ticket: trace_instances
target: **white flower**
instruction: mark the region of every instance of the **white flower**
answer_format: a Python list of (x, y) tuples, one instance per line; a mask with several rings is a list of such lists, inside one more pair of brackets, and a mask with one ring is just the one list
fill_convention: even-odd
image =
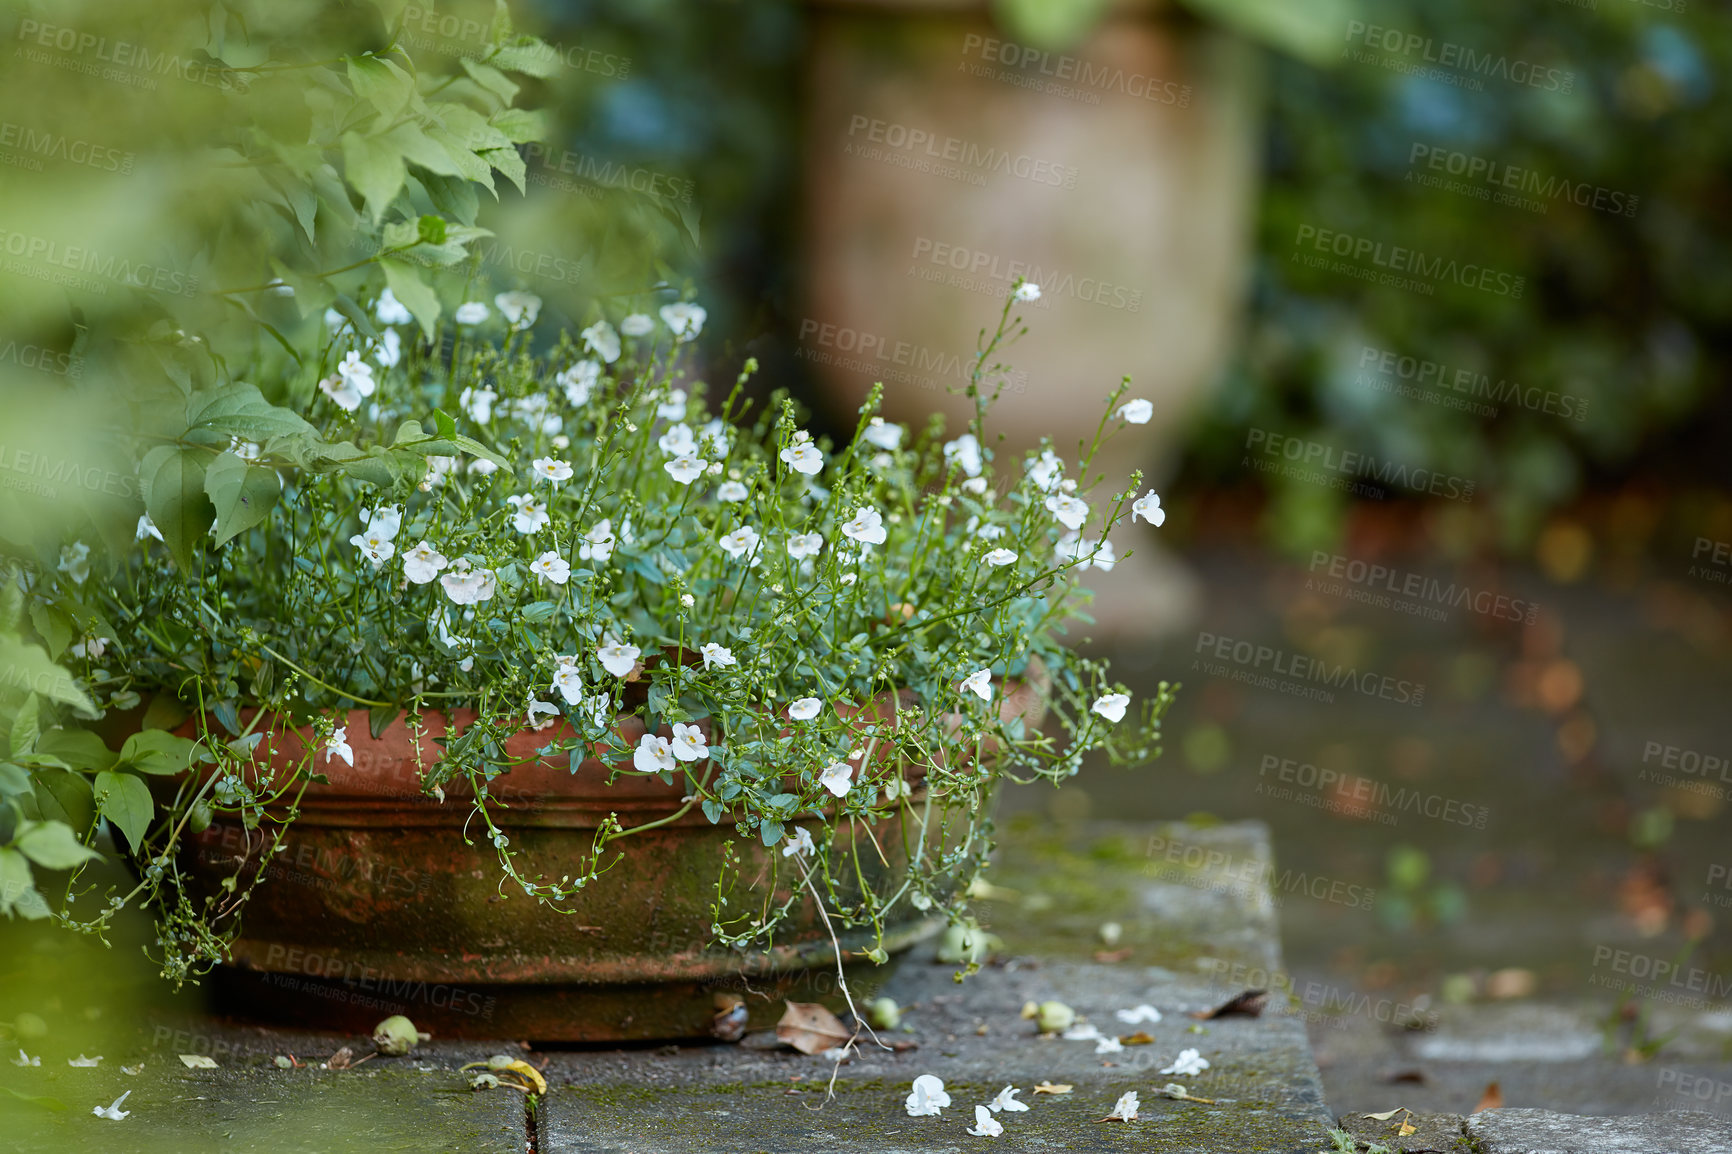
[(41, 1061), (40, 1056), (33, 1057), (27, 1054), (23, 1048), (19, 1049), (18, 1058), (11, 1060), (13, 1065), (21, 1067), (40, 1067)]
[(788, 554), (795, 559), (804, 559), (816, 556), (820, 552), (823, 545), (823, 537), (819, 534), (815, 532), (806, 534), (795, 534), (790, 536), (786, 546)]
[(601, 372), (600, 362), (586, 358), (578, 361), (555, 376), (555, 383), (564, 390), (568, 403), (574, 406), (582, 406), (589, 401), (592, 390), (599, 380)]
[(673, 738), (670, 744), (671, 751), (674, 757), (681, 761), (690, 762), (702, 760), (708, 757), (710, 752), (707, 746), (707, 740), (698, 726), (675, 723), (673, 727)]
[(971, 1135), (978, 1136), (995, 1137), (1003, 1134), (1004, 1127), (993, 1115), (987, 1106), (975, 1105), (975, 1126), (965, 1131)]
[(785, 844), (782, 851), (784, 857), (811, 852), (815, 851), (815, 845), (808, 830), (803, 827), (797, 827), (791, 832), (785, 833)]
[(262, 446), (255, 442), (231, 435), (230, 440), (229, 451), (244, 461), (252, 462), (260, 459), (262, 455)]
[(545, 527), (549, 522), (546, 503), (537, 500), (534, 495), (512, 495), (506, 500), (518, 510), (513, 517), (514, 529), (523, 534), (532, 534)]
[(864, 433), (864, 439), (873, 445), (888, 452), (893, 452), (899, 448), (904, 434), (904, 428), (898, 424), (884, 422), (881, 417), (873, 417)]
[(992, 524), (980, 525), (978, 517), (972, 517), (967, 527), (979, 538), (985, 540), (996, 540), (1001, 538), (1008, 532), (1004, 526)]
[(994, 1112), (1002, 1111), (1013, 1112), (1025, 1112), (1031, 1109), (1028, 1105), (1015, 1099), (1019, 1092), (1017, 1088), (1011, 1085), (1006, 1085), (988, 1105), (988, 1109)]
[(887, 779), (884, 784), (885, 799), (892, 803), (902, 797), (908, 797), (912, 795), (912, 787), (901, 777)]
[(1088, 504), (1079, 498), (1065, 494), (1054, 494), (1047, 497), (1044, 504), (1046, 509), (1054, 514), (1059, 521), (1071, 530), (1079, 530), (1091, 512)]
[(666, 401), (658, 403), (656, 412), (658, 419), (674, 422), (684, 421), (687, 411), (688, 394), (684, 389), (674, 388), (669, 391)]
[(641, 313), (632, 313), (621, 320), (618, 331), (627, 336), (640, 337), (647, 335), (653, 331), (654, 321), (649, 315)]
[(957, 463), (969, 477), (979, 476), (983, 467), (983, 459), (979, 442), (973, 434), (965, 434), (960, 437), (945, 444), (942, 451), (946, 461)]
[(951, 1101), (942, 1080), (930, 1074), (923, 1074), (914, 1079), (911, 1092), (905, 1102), (908, 1116), (940, 1116), (942, 1108), (949, 1106)]
[(573, 476), (572, 466), (567, 462), (549, 457), (535, 458), (532, 464), (533, 472), (536, 479), (545, 480), (556, 486)]
[(71, 646), (69, 651), (75, 656), (98, 660), (102, 658), (111, 639), (87, 634), (86, 638)]
[(383, 333), (380, 343), (373, 348), (374, 355), (381, 365), (387, 368), (393, 367), (399, 363), (402, 355), (400, 334), (394, 329), (388, 329)]
[(1061, 1039), (1069, 1041), (1098, 1041), (1103, 1037), (1095, 1025), (1087, 1023), (1079, 1023), (1066, 1028), (1061, 1035)]
[(1105, 1120), (1133, 1121), (1137, 1119), (1140, 1105), (1138, 1095), (1134, 1090), (1120, 1096), (1111, 1112)]
[(604, 563), (610, 558), (616, 543), (610, 519), (603, 519), (590, 529), (579, 544), (579, 556), (581, 560), (592, 560)]
[(659, 311), (662, 320), (672, 332), (678, 341), (683, 343), (694, 339), (699, 335), (707, 318), (707, 312), (703, 307), (691, 302), (676, 302), (662, 307)]
[(1206, 1059), (1200, 1057), (1200, 1050), (1193, 1048), (1184, 1049), (1171, 1066), (1162, 1069), (1160, 1073), (1187, 1076), (1200, 1074), (1212, 1064)]
[(987, 480), (983, 477), (974, 477), (965, 481), (962, 486), (963, 490), (971, 494), (978, 495), (985, 494), (987, 487)]
[(597, 651), (597, 658), (608, 673), (616, 677), (625, 677), (636, 665), (641, 652), (638, 647), (623, 642), (612, 636), (607, 636)]
[(379, 322), (386, 325), (410, 324), (414, 320), (411, 312), (397, 299), (391, 289), (388, 287), (383, 290), (375, 305), (375, 314)]
[(549, 727), (559, 715), (559, 709), (551, 703), (535, 699), (531, 693), (526, 714), (526, 724), (534, 731), (539, 731)]
[(839, 579), (841, 584), (845, 586), (849, 586), (855, 583), (857, 579), (857, 574), (853, 572), (846, 572), (841, 575)]
[(1104, 572), (1109, 572), (1116, 564), (1116, 550), (1110, 541), (1104, 539), (1084, 541), (1085, 555), (1090, 556), (1093, 567)]
[(440, 582), (448, 597), (455, 604), (470, 605), (489, 600), (497, 589), (497, 576), (492, 568), (483, 568), (472, 571), (467, 559), (460, 558), (451, 565), (450, 571), (441, 575)]
[(562, 585), (568, 581), (571, 571), (571, 565), (555, 551), (545, 551), (529, 565), (529, 570), (551, 584)]
[(374, 530), (370, 529), (363, 534), (352, 535), (349, 542), (355, 545), (366, 559), (376, 568), (380, 566), (395, 554), (395, 546), (391, 541)]
[(333, 402), (344, 410), (352, 412), (358, 409), (364, 396), (336, 375), (319, 380), (319, 387)]
[(1141, 425), (1149, 422), (1153, 414), (1153, 405), (1149, 400), (1138, 398), (1125, 403), (1117, 410), (1116, 415), (1128, 423)]
[(459, 305), (453, 315), (456, 322), (461, 325), (471, 326), (480, 324), (487, 320), (490, 315), (490, 310), (484, 302), (470, 301)]
[(135, 540), (143, 541), (148, 537), (153, 537), (159, 541), (163, 540), (162, 534), (156, 526), (148, 513), (140, 514), (136, 527)]
[(983, 668), (972, 673), (963, 679), (959, 685), (959, 691), (972, 692), (979, 696), (982, 700), (990, 700), (992, 696), (991, 673), (990, 668)]
[(1017, 286), (1012, 297), (1019, 302), (1029, 302), (1039, 300), (1041, 296), (1041, 289), (1039, 285), (1034, 283), (1025, 281)]
[(664, 470), (680, 485), (689, 485), (703, 474), (708, 462), (694, 455), (686, 454), (664, 463)]
[(852, 768), (845, 763), (837, 762), (824, 767), (819, 776), (819, 784), (838, 798), (846, 796), (850, 789)]
[(706, 671), (715, 666), (727, 667), (737, 664), (737, 660), (728, 648), (714, 642), (703, 644), (700, 650)]
[(447, 558), (441, 554), (426, 540), (422, 540), (419, 544), (403, 555), (404, 572), (407, 579), (415, 584), (425, 584), (433, 580), (448, 563)]
[(732, 532), (721, 537), (718, 542), (723, 550), (734, 560), (752, 553), (757, 547), (760, 539), (756, 531), (749, 526), (743, 525)]
[(640, 771), (648, 773), (670, 772), (678, 767), (671, 744), (667, 738), (646, 733), (642, 737), (633, 758), (634, 767)]
[(887, 531), (883, 528), (881, 515), (877, 510), (867, 506), (856, 508), (855, 515), (841, 526), (842, 533), (849, 538), (860, 543), (870, 545), (884, 544), (887, 539)]
[(120, 1121), (130, 1116), (131, 1111), (126, 1111), (119, 1108), (130, 1094), (130, 1090), (118, 1097), (113, 1103), (106, 1107), (93, 1107), (93, 1115), (109, 1120)]
[(700, 442), (720, 456), (726, 456), (730, 446), (728, 435), (729, 425), (721, 417), (715, 417), (708, 420), (700, 431)]
[(658, 447), (668, 456), (682, 456), (694, 453), (696, 449), (696, 439), (692, 429), (684, 423), (675, 423), (657, 441)]
[(982, 560), (987, 566), (1000, 567), (1012, 564), (1018, 559), (1018, 555), (1012, 551), (1001, 547), (990, 551), (983, 555)]
[(325, 759), (327, 763), (335, 756), (341, 757), (348, 765), (353, 766), (354, 762), (352, 748), (346, 740), (346, 727), (336, 727), (324, 746)]
[(495, 305), (513, 327), (528, 327), (536, 322), (542, 302), (541, 298), (531, 293), (520, 291), (508, 291), (496, 295), (494, 299)]
[(477, 423), (484, 424), (491, 420), (492, 406), (497, 398), (496, 392), (490, 388), (477, 389), (466, 387), (459, 396), (459, 407)]
[(332, 307), (326, 309), (323, 318), (328, 329), (334, 334), (350, 324), (347, 317), (336, 308)]
[[(1130, 698), (1128, 694), (1114, 693), (1104, 695), (1096, 699), (1091, 706), (1091, 711), (1111, 722), (1117, 723), (1123, 720)], [(1134, 1018), (1125, 1018), (1122, 1011), (1119, 1017), (1127, 1022), (1138, 1020)], [(1157, 1014), (1153, 1021), (1160, 1020)]]
[(1095, 1051), (1096, 1055), (1122, 1052), (1124, 1047), (1121, 1041), (1116, 1037), (1103, 1037), (1097, 1040)]
[(362, 397), (370, 397), (376, 389), (372, 366), (364, 361), (359, 351), (351, 350), (336, 370), (345, 388), (352, 390)]
[(1133, 522), (1139, 517), (1156, 527), (1161, 526), (1164, 522), (1166, 515), (1160, 504), (1160, 498), (1155, 491), (1151, 490), (1146, 494), (1138, 499), (1132, 504)]
[(62, 547), (57, 570), (65, 573), (77, 584), (81, 585), (88, 579), (90, 547), (81, 541), (76, 541), (71, 545)]
[(487, 476), (497, 472), (499, 467), (493, 462), (485, 458), (478, 457), (468, 464), (466, 471), (472, 475)]
[(614, 363), (619, 357), (621, 348), (618, 333), (604, 320), (594, 323), (581, 331), (580, 336), (586, 346), (608, 364)]
[[(1162, 1016), (1158, 1009), (1144, 1002), (1129, 1010), (1122, 1009), (1115, 1012), (1115, 1016), (1122, 1022), (1129, 1024), (1135, 1024), (1143, 1022), (1152, 1023), (1158, 1023), (1162, 1020)], [(1100, 703), (1096, 702), (1097, 710)]]
[(788, 708), (788, 713), (791, 719), (801, 721), (813, 719), (819, 714), (822, 704), (818, 698), (812, 697), (806, 697), (793, 701)]
[(749, 492), (745, 485), (739, 481), (729, 480), (719, 485), (716, 491), (717, 499), (724, 502), (735, 502), (747, 499)]
[(551, 688), (558, 691), (569, 706), (581, 705), (585, 696), (580, 672), (574, 657), (559, 657), (560, 664)]
[(1026, 465), (1027, 475), (1042, 492), (1052, 491), (1062, 478), (1064, 463), (1062, 459), (1050, 449), (1045, 449), (1040, 456)]
[(394, 541), (400, 529), (402, 516), (401, 507), (396, 505), (380, 505), (371, 510), (362, 510), (360, 516), (363, 527), (371, 533), (375, 533), (385, 540)]
[(780, 451), (779, 458), (799, 472), (807, 476), (815, 475), (822, 469), (824, 462), (824, 455), (810, 439), (810, 435), (802, 431), (795, 434), (792, 444)]

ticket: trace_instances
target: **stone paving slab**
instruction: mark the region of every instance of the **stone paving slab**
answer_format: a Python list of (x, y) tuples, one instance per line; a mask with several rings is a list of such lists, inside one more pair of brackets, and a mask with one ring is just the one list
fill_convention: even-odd
[(1732, 1124), (1705, 1113), (1689, 1112), (1587, 1118), (1543, 1110), (1506, 1108), (1481, 1112), (1466, 1119), (1465, 1132), (1487, 1154), (1732, 1154)]

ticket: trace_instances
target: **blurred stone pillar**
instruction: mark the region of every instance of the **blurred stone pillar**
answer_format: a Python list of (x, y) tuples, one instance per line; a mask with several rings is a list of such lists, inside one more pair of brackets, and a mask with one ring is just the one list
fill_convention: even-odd
[[(1008, 41), (980, 2), (832, 2), (813, 3), (805, 87), (804, 228), (805, 313), (797, 327), (798, 351), (822, 379), (839, 418), (856, 409), (874, 380), (884, 380), (886, 417), (917, 425), (939, 410), (957, 430), (971, 413), (968, 401), (945, 390), (964, 381), (981, 326), (991, 326), (1017, 274), (1041, 283), (1043, 299), (1018, 308), (1031, 329), (1007, 357), (1018, 371), (988, 423), (1012, 455), (1051, 436), (1059, 453), (1074, 463), (1078, 441), (1092, 436), (1106, 396), (1125, 374), (1156, 409), (1151, 424), (1125, 428), (1097, 461), (1115, 487), (1139, 466), (1155, 485), (1171, 470), (1186, 413), (1216, 376), (1235, 330), (1246, 277), (1256, 166), (1259, 95), (1255, 49), (1162, 4), (1120, 5), (1074, 48), (1045, 53)], [(1195, 602), (1194, 584), (1141, 524), (1113, 535), (1118, 552), (1138, 554), (1109, 574), (1090, 572), (1102, 627), (1151, 634), (1182, 626)]]

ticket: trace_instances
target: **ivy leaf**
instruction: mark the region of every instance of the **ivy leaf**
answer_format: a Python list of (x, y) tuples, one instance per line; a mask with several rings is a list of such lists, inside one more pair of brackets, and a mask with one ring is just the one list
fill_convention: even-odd
[(723, 812), (722, 803), (713, 799), (705, 799), (702, 803), (703, 812), (711, 824), (718, 824)]
[(76, 623), (60, 605), (38, 602), (30, 606), (29, 616), (38, 633), (47, 644), (49, 655), (57, 660), (70, 644), (77, 632)]
[(783, 825), (776, 821), (765, 820), (761, 823), (759, 831), (762, 844), (767, 847), (773, 846), (783, 839), (784, 833)]
[(347, 73), (350, 84), (356, 95), (374, 106), (386, 121), (394, 120), (415, 93), (414, 78), (390, 60), (369, 56), (360, 56), (347, 59)]
[(18, 756), (33, 748), (41, 732), (40, 723), (40, 700), (33, 691), (15, 712), (8, 735), (9, 747), (13, 756)]
[(404, 154), (398, 142), (389, 137), (367, 137), (351, 131), (344, 134), (341, 140), (346, 179), (365, 199), (369, 215), (376, 224), (402, 188), (407, 173), (404, 161)]
[(160, 730), (148, 729), (129, 736), (121, 748), (118, 768), (131, 768), (142, 773), (156, 775), (170, 775), (184, 771), (191, 765), (198, 743)]
[(177, 566), (189, 574), (194, 568), (194, 551), (214, 515), (204, 489), (204, 464), (194, 452), (175, 445), (159, 445), (146, 454), (140, 468), (140, 477), (147, 510)]
[(30, 921), (49, 916), (50, 912), (44, 900), (34, 886), (29, 860), (18, 849), (0, 848), (0, 911), (9, 917), (15, 912)]
[(232, 452), (223, 452), (206, 471), (205, 488), (216, 510), (216, 542), (219, 546), (265, 520), (282, 491), (281, 481), (274, 469), (253, 466)]
[(95, 807), (89, 779), (80, 774), (38, 763), (33, 769), (33, 792), (40, 816), (65, 822), (77, 830), (88, 830), (95, 821)]
[(20, 823), (18, 833), (14, 840), (15, 848), (34, 863), (48, 869), (69, 869), (88, 861), (100, 858), (99, 854), (79, 841), (71, 828), (63, 822), (55, 821), (40, 822), (25, 821)]
[(80, 770), (109, 770), (117, 763), (118, 755), (107, 747), (98, 735), (88, 730), (55, 727), (43, 733), (36, 743), (36, 753), (57, 758), (69, 767)]
[(187, 420), (190, 432), (204, 432), (223, 437), (234, 436), (261, 443), (272, 437), (314, 432), (314, 427), (293, 410), (271, 404), (253, 384), (240, 382), (217, 389), (196, 392), (187, 402)]
[(148, 787), (140, 778), (128, 773), (103, 770), (96, 777), (95, 790), (98, 812), (125, 836), (127, 844), (134, 853), (138, 853), (154, 812), (154, 803)]
[(425, 336), (430, 342), (433, 338), (435, 325), (441, 312), (440, 303), (432, 288), (423, 281), (418, 270), (411, 265), (396, 260), (384, 259), (380, 263), (392, 292), (401, 303), (410, 310), (420, 324)]

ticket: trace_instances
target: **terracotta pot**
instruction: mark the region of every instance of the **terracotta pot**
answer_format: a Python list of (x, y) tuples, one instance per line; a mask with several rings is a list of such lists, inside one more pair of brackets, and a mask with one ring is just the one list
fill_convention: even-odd
[[(330, 782), (308, 786), (285, 841), (244, 910), (243, 930), (213, 982), (226, 1009), (262, 1019), (364, 1031), (389, 1014), (402, 1013), (437, 1036), (526, 1038), (564, 1042), (694, 1037), (711, 1033), (718, 1010), (743, 999), (753, 1025), (773, 1024), (783, 997), (840, 1004), (833, 945), (811, 902), (797, 903), (792, 926), (768, 951), (739, 952), (711, 947), (712, 903), (724, 852), (738, 854), (743, 882), (730, 898), (735, 911), (763, 902), (751, 884), (766, 879), (781, 850), (708, 821), (699, 807), (609, 847), (624, 858), (555, 912), (504, 883), (494, 849), (474, 820), (467, 787), (447, 785), (444, 803), (422, 794), (419, 768), (438, 759), (447, 719), (428, 714), (418, 742), (401, 717), (375, 739), (363, 710), (347, 718), (354, 766), (317, 754), (317, 768)], [(517, 733), (506, 744), (517, 765), (489, 786), (493, 812), (529, 876), (581, 875), (601, 820), (613, 813), (627, 829), (680, 811), (683, 784), (626, 772), (609, 785), (607, 767), (592, 758), (571, 769), (536, 757), (560, 729)], [(211, 895), (245, 863), (248, 878), (258, 866), (259, 838), (225, 815), (184, 845), (180, 866)], [(868, 934), (838, 930), (856, 1000), (888, 975), (856, 952), (874, 944)], [(262, 742), (258, 756), (282, 769), (301, 763), (310, 737), (290, 729)], [(886, 933), (886, 949), (900, 952), (943, 924), (909, 911)], [(905, 860), (903, 822), (883, 822), (873, 830), (891, 863)], [(1037, 693), (1019, 685), (1003, 708), (1027, 714), (1040, 708)], [(626, 716), (618, 731), (633, 746), (644, 731), (640, 720)], [(918, 766), (903, 769), (917, 790), (910, 805), (924, 802)], [(861, 861), (870, 868), (879, 858), (860, 831)], [(867, 711), (885, 718), (896, 706), (882, 701)], [(475, 714), (459, 710), (449, 720), (461, 729)], [(782, 869), (777, 894), (787, 896), (790, 870)]]
[[(1173, 463), (1187, 414), (1216, 377), (1235, 333), (1246, 282), (1261, 100), (1255, 49), (1162, 3), (1116, 4), (1081, 45), (1045, 53), (1009, 41), (982, 0), (813, 1), (804, 93), (804, 311), (796, 324), (797, 354), (820, 379), (838, 417), (847, 427), (870, 386), (881, 380), (886, 417), (918, 427), (935, 411), (946, 413), (953, 436), (972, 414), (972, 402), (947, 390), (965, 384), (981, 328), (992, 324), (1017, 275), (1040, 282), (1044, 297), (1017, 309), (1031, 327), (1007, 357), (1015, 370), (987, 425), (1016, 456), (1046, 436), (1074, 464), (1078, 441), (1092, 437), (1108, 394), (1125, 374), (1156, 409), (1152, 423), (1122, 432), (1096, 459), (1114, 486), (1140, 466), (1157, 486)], [(1103, 604), (1095, 615), (1119, 630), (1158, 629), (1195, 597), (1181, 571), (1153, 572), (1155, 536), (1139, 526), (1114, 543), (1140, 554), (1103, 581), (1090, 573), (1108, 599), (1122, 585), (1127, 613)]]

